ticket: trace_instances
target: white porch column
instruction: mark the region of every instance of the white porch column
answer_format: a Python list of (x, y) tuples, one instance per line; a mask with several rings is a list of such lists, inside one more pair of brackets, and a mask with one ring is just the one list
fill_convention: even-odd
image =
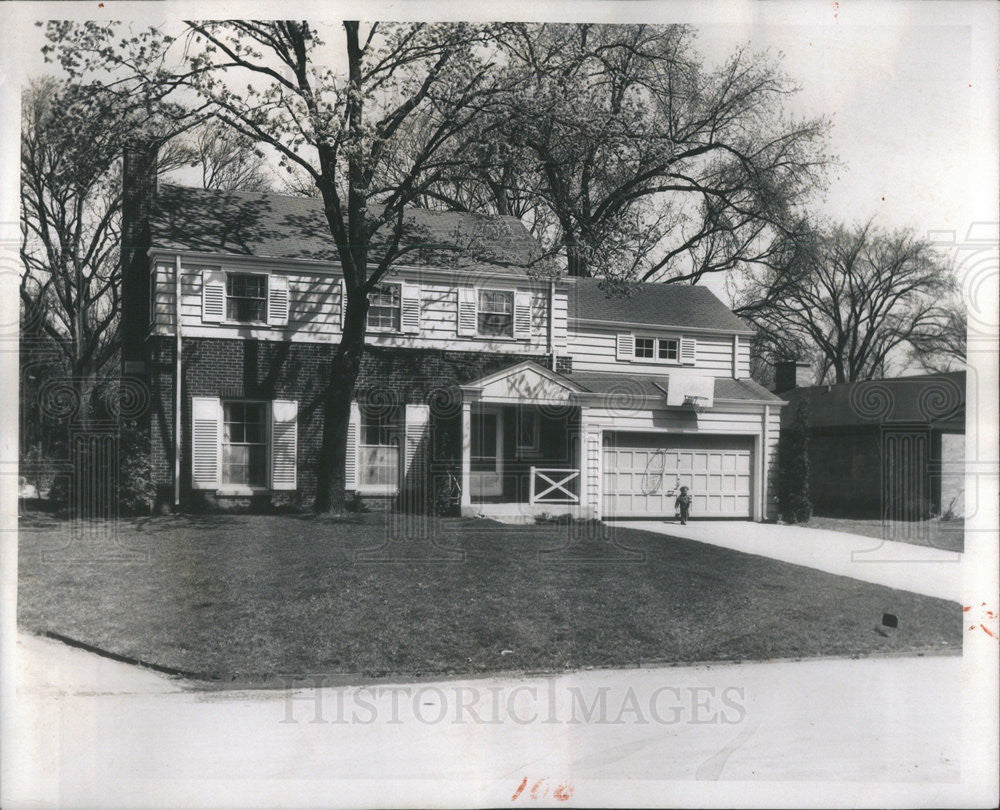
[(462, 409), (462, 452), (461, 475), (461, 507), (471, 506), (471, 403), (463, 398)]

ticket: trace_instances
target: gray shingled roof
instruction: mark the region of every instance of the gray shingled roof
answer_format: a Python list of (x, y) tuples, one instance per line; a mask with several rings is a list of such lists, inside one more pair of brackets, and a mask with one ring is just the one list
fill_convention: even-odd
[(804, 400), (809, 401), (809, 424), (814, 427), (850, 427), (871, 426), (886, 423), (950, 423), (956, 426), (965, 425), (966, 375), (964, 371), (944, 373), (821, 386), (804, 387), (783, 392), (780, 396), (791, 403), (784, 411), (784, 420), (793, 418), (798, 403)]
[(631, 285), (630, 295), (623, 297), (604, 289), (599, 279), (577, 279), (570, 289), (569, 318), (639, 323), (661, 326), (706, 328), (726, 331), (753, 332), (749, 326), (733, 314), (729, 308), (706, 287), (683, 284), (641, 283)]
[[(152, 246), (163, 249), (259, 256), (267, 258), (339, 261), (320, 200), (256, 192), (226, 192), (163, 184), (159, 189), (151, 220)], [(538, 253), (538, 244), (516, 217), (490, 217), (454, 212), (435, 212), (412, 208), (406, 214), (404, 244), (421, 246), (421, 250), (409, 253), (400, 261), (405, 264), (433, 264), (447, 266), (458, 258), (462, 267), (502, 265), (505, 269), (522, 271)], [(377, 233), (372, 255), (379, 255), (379, 241)]]
[[(669, 376), (626, 374), (610, 372), (571, 372), (563, 376), (584, 390), (592, 393), (607, 394), (622, 396), (643, 396), (660, 397), (665, 396), (664, 390), (669, 390)], [(715, 378), (714, 397), (720, 400), (764, 401), (777, 403), (782, 401), (781, 397), (775, 395), (751, 379)]]

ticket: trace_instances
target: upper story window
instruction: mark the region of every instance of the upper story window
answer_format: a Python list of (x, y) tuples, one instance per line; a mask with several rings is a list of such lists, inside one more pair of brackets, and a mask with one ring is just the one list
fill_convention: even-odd
[(266, 321), (267, 303), (267, 276), (263, 275), (226, 273), (226, 316), (229, 321), (248, 323), (262, 323)]
[(675, 363), (679, 361), (680, 353), (679, 340), (674, 338), (635, 337), (634, 355), (635, 359), (644, 359)]
[(401, 328), (401, 289), (400, 284), (392, 283), (384, 283), (376, 286), (369, 295), (369, 307), (367, 319), (368, 328), (372, 329), (398, 332)]
[(697, 342), (696, 337), (679, 335), (669, 336), (639, 335), (629, 332), (620, 332), (615, 337), (615, 356), (618, 361), (627, 362), (637, 362), (670, 365), (692, 365), (696, 364)]
[(654, 358), (655, 338), (637, 337), (635, 339), (634, 356), (637, 358), (646, 358), (650, 359)]
[(677, 339), (669, 338), (661, 338), (657, 340), (658, 346), (658, 359), (663, 360), (672, 361), (676, 362), (679, 358), (679, 343)]
[(513, 313), (514, 307), (514, 292), (508, 291), (479, 290), (477, 334), (485, 336), (513, 337), (514, 333)]

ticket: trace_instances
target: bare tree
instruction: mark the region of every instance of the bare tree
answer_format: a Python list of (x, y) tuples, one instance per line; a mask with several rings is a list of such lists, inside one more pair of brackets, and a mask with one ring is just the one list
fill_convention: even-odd
[(264, 154), (251, 139), (236, 132), (230, 127), (216, 120), (210, 120), (196, 130), (191, 146), (193, 162), (201, 168), (202, 184), (205, 189), (252, 191), (268, 191), (272, 185)]
[[(776, 281), (767, 275), (752, 280), (742, 289), (736, 309), (760, 330), (759, 345), (772, 360), (796, 357), (816, 360), (817, 381), (849, 382), (884, 376), (893, 362), (906, 352), (937, 340), (951, 317), (949, 306), (956, 292), (956, 281), (946, 261), (930, 244), (907, 231), (885, 233), (869, 223), (851, 230), (839, 227), (799, 254), (797, 266)], [(775, 296), (772, 283), (780, 284), (781, 294)]]
[(482, 133), (476, 158), (430, 192), (445, 206), (503, 211), (508, 197), (529, 196), (550, 218), (534, 228), (552, 251), (563, 255), (570, 275), (601, 275), (612, 278), (695, 282), (706, 274), (779, 263), (787, 233), (797, 220), (794, 210), (821, 181), (831, 158), (822, 151), (827, 125), (823, 120), (795, 121), (783, 113), (783, 102), (796, 89), (768, 56), (741, 49), (716, 71), (706, 72), (693, 46), (693, 31), (685, 26), (523, 24), (502, 25), (497, 32), (510, 85), (488, 119), (479, 122)]
[(956, 300), (945, 308), (945, 313), (938, 330), (929, 330), (911, 339), (912, 348), (909, 356), (911, 363), (919, 365), (928, 372), (937, 373), (951, 371), (965, 366), (967, 354), (967, 312), (960, 301)]
[[(62, 372), (72, 385), (81, 404), (117, 349), (120, 277), (119, 258), (120, 241), (121, 155), (124, 144), (149, 128), (159, 128), (156, 120), (121, 105), (117, 97), (46, 78), (29, 83), (22, 95), (21, 183), (22, 271), (20, 294), (27, 335), (44, 336), (47, 345), (55, 349)], [(163, 155), (162, 167), (165, 172), (184, 163), (187, 155), (180, 148), (168, 148)]]
[[(187, 22), (179, 39), (154, 28), (124, 39), (115, 24), (50, 23), (48, 33), (56, 56), (70, 74), (99, 76), (106, 91), (161, 102), (175, 91), (194, 92), (199, 100), (191, 114), (212, 115), (239, 135), (275, 152), (282, 167), (309, 177), (318, 192), (343, 271), (346, 287), (346, 312), (341, 340), (334, 350), (323, 407), (324, 424), (315, 507), (319, 511), (340, 511), (344, 504), (344, 469), (349, 410), (364, 348), (369, 294), (404, 254), (420, 249), (419, 240), (405, 240), (404, 210), (434, 184), (474, 140), (473, 124), (496, 90), (483, 28), (459, 24), (400, 24), (343, 22), (342, 53), (330, 50), (317, 28), (305, 21)], [(416, 138), (408, 127), (419, 115), (422, 125)], [(406, 136), (410, 149), (398, 151), (393, 145)], [(338, 57), (343, 59), (343, 70), (329, 66)], [(391, 176), (385, 169), (390, 159), (395, 162)]]

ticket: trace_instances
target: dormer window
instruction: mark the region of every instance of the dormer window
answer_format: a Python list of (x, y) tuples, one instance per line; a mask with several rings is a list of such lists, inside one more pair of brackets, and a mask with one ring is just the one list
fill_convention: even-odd
[(247, 323), (262, 323), (266, 321), (267, 303), (267, 275), (226, 273), (226, 312), (227, 320), (234, 322)]

